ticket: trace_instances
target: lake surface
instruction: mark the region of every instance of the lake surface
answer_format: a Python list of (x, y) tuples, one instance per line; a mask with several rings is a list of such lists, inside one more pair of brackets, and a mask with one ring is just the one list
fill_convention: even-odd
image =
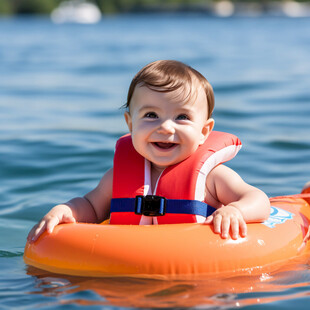
[[(117, 138), (126, 132), (121, 106), (125, 103), (127, 90), (132, 77), (145, 64), (158, 59), (176, 59), (187, 63), (205, 75), (214, 87), (216, 100), (214, 117), (216, 121), (215, 129), (236, 134), (243, 141), (243, 148), (238, 157), (229, 163), (246, 181), (262, 189), (270, 196), (299, 193), (304, 184), (310, 180), (310, 60), (310, 19), (295, 19), (270, 17), (248, 18), (243, 17), (223, 19), (199, 15), (141, 15), (106, 17), (98, 24), (89, 26), (77, 25), (53, 25), (48, 18), (0, 19), (0, 198), (0, 309), (73, 309), (85, 306), (101, 309), (146, 308), (163, 307), (167, 308), (186, 307), (205, 309), (227, 309), (236, 307), (250, 309), (306, 309), (310, 302), (310, 264), (299, 266), (295, 272), (281, 272), (253, 277), (234, 278), (207, 282), (169, 282), (122, 279), (81, 279), (31, 271), (24, 263), (22, 256), (26, 236), (31, 227), (55, 204), (86, 193), (96, 185), (105, 171), (112, 166), (114, 144)], [(244, 289), (238, 292), (232, 288), (236, 282), (244, 284)], [(147, 286), (153, 289), (147, 294), (137, 294)]]

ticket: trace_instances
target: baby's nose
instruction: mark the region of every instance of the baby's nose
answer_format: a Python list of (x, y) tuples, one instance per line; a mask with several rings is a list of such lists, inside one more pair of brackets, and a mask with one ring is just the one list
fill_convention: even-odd
[(166, 120), (162, 122), (159, 127), (158, 130), (159, 133), (168, 134), (173, 134), (175, 131), (175, 127), (174, 129), (173, 122), (170, 120)]

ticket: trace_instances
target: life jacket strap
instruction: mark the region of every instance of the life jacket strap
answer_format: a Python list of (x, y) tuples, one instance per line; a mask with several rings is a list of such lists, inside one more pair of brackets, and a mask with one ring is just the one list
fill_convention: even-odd
[(209, 205), (203, 202), (195, 200), (173, 199), (167, 199), (163, 197), (159, 196), (148, 195), (146, 196), (138, 196), (135, 198), (113, 198), (111, 201), (111, 213), (116, 212), (132, 212), (139, 215), (152, 216), (162, 216), (166, 214), (184, 214), (199, 215), (207, 217), (213, 213), (216, 209)]

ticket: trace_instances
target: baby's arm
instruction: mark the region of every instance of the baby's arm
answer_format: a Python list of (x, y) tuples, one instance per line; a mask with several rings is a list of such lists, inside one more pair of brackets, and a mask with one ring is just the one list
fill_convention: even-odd
[(64, 204), (57, 205), (53, 208), (42, 218), (40, 222), (33, 227), (29, 233), (27, 239), (30, 243), (36, 241), (41, 234), (46, 230), (48, 233), (52, 233), (55, 226), (61, 223), (87, 222), (90, 223), (98, 223), (108, 218), (110, 210), (110, 203), (112, 196), (113, 171), (111, 168), (103, 177), (96, 188), (88, 193), (83, 197), (76, 197)]
[(268, 197), (260, 190), (244, 182), (240, 176), (231, 169), (223, 165), (220, 165), (212, 170), (207, 178), (206, 187), (206, 200), (217, 209), (213, 214), (206, 219), (207, 224), (213, 222), (214, 230), (215, 232), (220, 234), (224, 238), (228, 238), (229, 230), (231, 229), (233, 239), (237, 239), (240, 231), (240, 236), (245, 237), (247, 233), (246, 223), (253, 222), (261, 222), (268, 218), (270, 213), (270, 203)]

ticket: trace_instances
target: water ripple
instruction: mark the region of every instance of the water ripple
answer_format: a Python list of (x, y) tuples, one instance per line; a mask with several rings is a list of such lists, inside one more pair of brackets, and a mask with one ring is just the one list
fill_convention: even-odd
[(305, 150), (309, 151), (310, 149), (310, 143), (306, 141), (305, 142), (293, 140), (294, 141), (284, 140), (273, 140), (268, 143), (271, 149), (278, 149), (279, 151), (284, 150), (282, 151), (288, 150), (292, 150), (295, 152)]
[(245, 82), (224, 84), (220, 85), (220, 84), (215, 85), (214, 88), (215, 93), (223, 94), (228, 93), (236, 93), (240, 94), (242, 92), (251, 91), (255, 90), (259, 91), (263, 89), (270, 89), (280, 84), (278, 83), (267, 81), (266, 82), (260, 81), (254, 81), (252, 82)]
[(12, 258), (13, 257), (19, 257), (23, 256), (23, 252), (12, 252), (0, 250), (0, 257)]

